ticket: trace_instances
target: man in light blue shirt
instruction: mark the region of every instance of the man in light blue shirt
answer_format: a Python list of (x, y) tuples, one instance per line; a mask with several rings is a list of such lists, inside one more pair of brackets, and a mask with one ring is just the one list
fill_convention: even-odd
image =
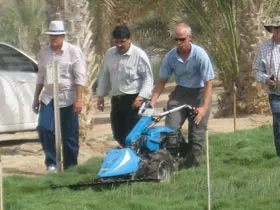
[(193, 119), (188, 116), (187, 110), (183, 110), (172, 113), (166, 117), (166, 125), (179, 131), (187, 118), (189, 122), (188, 127), (188, 143), (184, 148), (186, 155), (185, 160), (179, 165), (182, 167), (199, 167), (201, 154), (210, 112), (211, 105), (212, 85), (212, 81), (214, 78), (214, 71), (210, 59), (205, 50), (191, 42), (191, 27), (183, 23), (176, 26), (174, 36), (177, 47), (168, 52), (163, 61), (160, 68), (160, 76), (154, 89), (150, 105), (154, 106), (157, 100), (164, 88), (166, 83), (172, 74), (174, 74), (176, 83), (177, 85), (174, 91), (170, 94), (167, 106), (168, 110), (184, 104), (188, 104), (196, 108), (197, 112), (197, 116)]
[(112, 108), (110, 117), (111, 119), (111, 124), (114, 137), (119, 143), (121, 146), (125, 146), (125, 139), (138, 120), (138, 109), (141, 105), (141, 103), (144, 98), (149, 99), (151, 96), (151, 92), (153, 88), (153, 74), (149, 60), (145, 52), (138, 47), (132, 44), (130, 32), (126, 26), (117, 26), (113, 32), (114, 47), (110, 48), (106, 53), (101, 71), (99, 76), (97, 92), (98, 99), (97, 102), (97, 107), (100, 111), (104, 111), (104, 97), (107, 93), (110, 83), (111, 87), (110, 95), (112, 96), (111, 101)]

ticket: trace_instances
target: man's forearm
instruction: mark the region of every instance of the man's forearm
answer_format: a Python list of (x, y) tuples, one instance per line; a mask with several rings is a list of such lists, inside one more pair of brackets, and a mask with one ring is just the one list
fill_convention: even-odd
[(83, 93), (83, 91), (84, 87), (80, 85), (76, 85), (76, 101), (82, 101)]
[(209, 105), (211, 100), (212, 94), (212, 80), (210, 80), (208, 81), (205, 82), (204, 99), (204, 103), (203, 106), (206, 108), (208, 108)]
[(153, 107), (156, 103), (156, 102), (163, 90), (167, 81), (167, 79), (164, 79), (160, 78), (156, 84), (156, 85), (153, 91), (151, 99), (151, 103), (150, 103)]
[(43, 88), (43, 84), (37, 84), (36, 87), (34, 95), (34, 100), (38, 100), (41, 92)]

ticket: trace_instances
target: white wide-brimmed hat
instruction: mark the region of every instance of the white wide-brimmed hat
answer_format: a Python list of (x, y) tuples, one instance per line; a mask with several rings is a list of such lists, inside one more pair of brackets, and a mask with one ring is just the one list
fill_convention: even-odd
[(51, 35), (61, 35), (66, 34), (63, 21), (51, 21), (49, 27), (48, 32), (47, 30), (46, 34)]

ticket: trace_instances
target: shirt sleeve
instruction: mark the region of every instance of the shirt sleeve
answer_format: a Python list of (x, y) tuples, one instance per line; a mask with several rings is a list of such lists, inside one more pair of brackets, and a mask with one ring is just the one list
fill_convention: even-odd
[(151, 98), (154, 82), (152, 69), (149, 61), (148, 57), (144, 54), (142, 58), (140, 59), (139, 68), (140, 68), (139, 71), (142, 78), (142, 86), (140, 90), (138, 95), (144, 98), (148, 98), (147, 99)]
[(73, 62), (73, 66), (74, 80), (76, 85), (86, 86), (86, 60), (85, 56), (80, 49), (76, 49), (78, 50), (75, 50)]
[(172, 69), (169, 64), (169, 52), (164, 58), (160, 66), (159, 77), (164, 79), (168, 79), (172, 74)]
[(44, 68), (42, 64), (42, 58), (41, 53), (40, 51), (37, 57), (38, 69), (38, 71), (36, 80), (36, 84), (44, 84), (44, 71), (43, 67)]
[(108, 52), (104, 59), (104, 61), (99, 74), (97, 89), (97, 96), (105, 96), (107, 94), (109, 82), (110, 80), (110, 75), (109, 70), (107, 65), (108, 57), (108, 55), (109, 57)]
[(253, 74), (257, 82), (265, 83), (268, 76), (268, 75), (265, 69), (264, 65), (262, 61), (263, 54), (262, 51), (262, 47), (260, 46), (257, 51), (255, 57), (253, 61)]
[(213, 80), (214, 78), (214, 70), (210, 59), (207, 53), (206, 52), (202, 52), (201, 63), (200, 67), (201, 71), (202, 80), (205, 82), (206, 81)]

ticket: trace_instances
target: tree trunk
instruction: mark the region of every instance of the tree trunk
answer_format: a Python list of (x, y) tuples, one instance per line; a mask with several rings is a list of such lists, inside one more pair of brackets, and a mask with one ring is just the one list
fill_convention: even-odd
[(225, 91), (225, 93), (220, 96), (222, 106), (218, 115), (221, 116), (228, 116), (232, 114), (233, 97), (228, 97), (233, 93), (232, 86), (233, 80), (236, 84), (237, 88), (237, 107), (236, 107), (238, 115), (247, 114), (270, 114), (270, 107), (267, 95), (264, 91), (263, 84), (257, 83), (253, 77), (252, 67), (252, 63), (258, 46), (263, 40), (268, 39), (267, 34), (264, 29), (263, 24), (268, 15), (264, 10), (264, 3), (257, 4), (253, 2), (249, 1), (245, 1), (241, 10), (238, 14), (240, 20), (239, 35), (240, 33), (239, 61), (238, 65), (240, 70), (239, 74), (234, 78), (230, 81), (224, 81), (223, 84)]

